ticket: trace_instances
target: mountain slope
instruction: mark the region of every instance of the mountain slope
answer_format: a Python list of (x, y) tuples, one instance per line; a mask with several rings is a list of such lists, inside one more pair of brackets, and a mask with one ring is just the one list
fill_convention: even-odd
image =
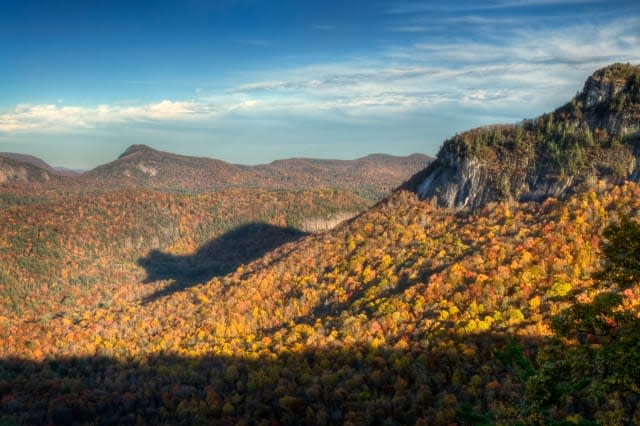
[(370, 202), (348, 191), (331, 190), (279, 191), (253, 190), (230, 190), (201, 194), (180, 194), (138, 189), (66, 194), (48, 191), (43, 194), (37, 192), (0, 194), (0, 316), (20, 312), (19, 319), (23, 320), (62, 309), (62, 301), (72, 298), (78, 302), (103, 298), (108, 300), (121, 291), (124, 282), (129, 285), (141, 284), (143, 274), (163, 277), (144, 284), (135, 293), (154, 291), (161, 283), (196, 284), (226, 272), (284, 242), (302, 236), (309, 229), (308, 222), (319, 223), (351, 217), (367, 207)]
[(383, 154), (372, 154), (355, 160), (329, 160), (302, 158), (296, 158), (275, 161), (269, 164), (256, 166), (252, 168), (261, 178), (274, 181), (274, 185), (312, 187), (330, 187), (347, 188), (352, 190), (369, 191), (374, 199), (388, 193), (397, 187), (409, 177), (411, 171), (418, 170), (427, 166), (432, 159), (424, 154), (415, 154), (405, 157), (400, 157)]
[(83, 174), (81, 180), (92, 183), (122, 186), (147, 187), (162, 189), (180, 189), (189, 190), (223, 188), (233, 187), (243, 181), (244, 175), (241, 168), (219, 160), (204, 158), (184, 156), (158, 151), (144, 145), (134, 145), (129, 148), (114, 161), (100, 166)]
[(640, 179), (639, 157), (640, 152), (640, 66), (615, 64), (595, 72), (586, 82), (583, 90), (571, 102), (549, 114), (514, 125), (499, 125), (480, 128), (465, 132), (445, 141), (437, 156), (437, 160), (410, 180), (404, 187), (417, 192), (422, 199), (434, 197), (439, 205), (450, 207), (478, 207), (489, 201), (502, 199), (539, 200), (552, 196), (558, 197), (585, 187), (599, 178), (606, 178), (614, 181), (627, 178)]
[[(550, 200), (543, 204), (493, 204), (468, 215), (432, 207), (404, 190), (348, 223), (326, 234), (308, 236), (284, 245), (228, 275), (142, 303), (134, 284), (124, 284), (108, 303), (89, 306), (73, 304), (54, 315), (22, 322), (0, 317), (0, 331), (6, 338), (0, 353), (5, 404), (10, 415), (28, 424), (72, 412), (100, 422), (132, 423), (137, 416), (153, 422), (257, 422), (267, 420), (290, 424), (398, 422), (436, 424), (539, 424), (535, 412), (528, 412), (523, 401), (528, 378), (540, 367), (536, 355), (549, 344), (551, 319), (571, 303), (571, 295), (586, 301), (597, 292), (590, 274), (599, 268), (602, 229), (619, 210), (638, 220), (640, 189), (639, 185), (609, 186), (603, 182), (593, 191), (562, 201)], [(556, 420), (596, 419), (609, 425), (613, 419), (634, 417), (633, 394), (625, 390), (610, 394), (605, 401), (577, 392), (571, 400), (557, 399), (551, 416)], [(637, 285), (624, 295), (626, 308), (640, 309)]]
[(65, 178), (40, 167), (34, 165), (29, 162), (6, 157), (0, 155), (0, 185), (4, 186), (11, 185), (16, 185), (20, 186), (29, 185), (34, 185), (38, 186), (54, 184), (64, 182)]
[(76, 176), (80, 174), (79, 172), (66, 168), (62, 167), (53, 167), (51, 166), (43, 160), (37, 157), (25, 154), (14, 153), (4, 152), (0, 152), (0, 157), (9, 158), (18, 161), (24, 162), (33, 165), (46, 171), (51, 174), (61, 175), (62, 176)]

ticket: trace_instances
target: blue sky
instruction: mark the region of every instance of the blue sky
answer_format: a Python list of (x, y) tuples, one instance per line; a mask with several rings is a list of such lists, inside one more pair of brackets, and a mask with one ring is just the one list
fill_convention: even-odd
[(86, 169), (113, 159), (130, 144), (141, 143), (176, 153), (214, 157), (237, 163), (255, 164), (290, 157), (356, 158), (376, 151), (402, 155), (418, 152), (434, 155), (445, 138), (463, 130), (485, 124), (519, 121), (551, 110), (569, 100), (595, 69), (613, 62), (640, 63), (640, 3), (636, 0), (507, 0), (446, 2), (434, 1), (277, 1), (243, 0), (216, 1), (0, 0), (0, 150), (35, 154), (54, 164)]

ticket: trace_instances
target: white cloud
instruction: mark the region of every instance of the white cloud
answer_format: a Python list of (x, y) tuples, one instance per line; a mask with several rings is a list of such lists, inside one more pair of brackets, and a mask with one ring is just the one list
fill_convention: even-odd
[(191, 121), (214, 118), (217, 113), (212, 105), (206, 105), (191, 101), (176, 101), (164, 100), (160, 102), (137, 106), (107, 105), (98, 105), (93, 107), (63, 106), (50, 104), (44, 105), (36, 105), (22, 104), (0, 115), (0, 132), (10, 133), (23, 132), (63, 132), (81, 129), (92, 128), (103, 125), (128, 123), (133, 122), (144, 122)]
[(399, 26), (389, 27), (388, 30), (392, 32), (407, 33), (420, 33), (425, 32), (429, 29), (425, 26), (417, 25), (405, 25), (403, 26)]
[(594, 70), (613, 62), (640, 62), (640, 42), (636, 34), (640, 24), (640, 19), (632, 18), (592, 25), (588, 23), (566, 26), (561, 29), (515, 27), (501, 33), (491, 34), (491, 42), (470, 41), (466, 39), (453, 39), (443, 42), (419, 42), (409, 46), (389, 46), (377, 60), (320, 65), (275, 71), (261, 80), (237, 86), (233, 91), (272, 100), (285, 98), (293, 101), (287, 105), (292, 112), (308, 109), (316, 105), (324, 111), (337, 110), (348, 115), (403, 113), (407, 111), (434, 108), (444, 103), (485, 110), (496, 110), (496, 116), (538, 113), (564, 103), (578, 90), (585, 77)]
[(135, 125), (139, 123), (161, 126), (165, 123), (211, 125), (233, 119), (251, 119), (285, 121), (300, 117), (317, 118), (325, 120), (374, 119), (409, 113), (434, 111), (445, 105), (452, 111), (458, 108), (476, 112), (484, 117), (503, 117), (525, 118), (550, 109), (568, 100), (579, 89), (585, 77), (594, 70), (612, 62), (640, 62), (640, 18), (633, 17), (596, 23), (586, 22), (565, 25), (562, 29), (530, 28), (521, 25), (497, 29), (488, 35), (486, 42), (452, 38), (437, 42), (428, 40), (404, 46), (388, 46), (369, 58), (349, 61), (261, 71), (224, 90), (211, 93), (204, 90), (196, 90), (194, 99), (170, 100), (140, 105), (120, 104), (88, 106), (59, 105), (18, 105), (13, 109), (0, 114), (0, 133), (33, 132), (65, 132), (111, 125)]
[(508, 8), (525, 7), (538, 6), (561, 5), (588, 4), (586, 3), (604, 3), (604, 0), (506, 0), (504, 1), (499, 1), (492, 5), (487, 5), (486, 8)]
[(405, 15), (439, 11), (454, 12), (473, 10), (486, 10), (515, 8), (558, 5), (570, 5), (594, 3), (605, 3), (605, 0), (504, 0), (500, 1), (488, 1), (481, 3), (455, 2), (446, 3), (436, 2), (422, 2), (418, 1), (410, 2), (398, 2), (386, 12), (391, 15)]
[(326, 24), (313, 24), (312, 27), (317, 30), (322, 31), (331, 31), (336, 28), (335, 27), (334, 25)]

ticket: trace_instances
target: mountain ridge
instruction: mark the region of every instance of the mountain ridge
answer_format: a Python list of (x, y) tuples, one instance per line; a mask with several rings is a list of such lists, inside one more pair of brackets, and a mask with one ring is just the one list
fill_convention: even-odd
[(477, 128), (458, 134), (444, 142), (434, 163), (414, 176), (402, 187), (414, 191), (423, 199), (433, 199), (440, 207), (477, 208), (491, 201), (511, 199), (522, 200), (542, 200), (546, 198), (564, 196), (601, 178), (613, 180), (640, 178), (640, 65), (614, 64), (596, 71), (587, 79), (581, 92), (569, 102), (550, 113), (512, 125), (496, 125)]
[(31, 162), (0, 155), (0, 185), (20, 186), (27, 185), (31, 185), (40, 187), (50, 185), (68, 182), (69, 177), (39, 167)]
[[(159, 190), (196, 192), (221, 190), (234, 188), (245, 189), (268, 189), (301, 190), (316, 188), (332, 188), (356, 191), (371, 200), (378, 200), (404, 182), (409, 177), (429, 164), (433, 159), (427, 155), (416, 153), (406, 156), (398, 156), (380, 153), (374, 153), (352, 160), (297, 158), (278, 159), (266, 164), (250, 165), (234, 164), (213, 158), (183, 155), (159, 150), (144, 144), (133, 144), (128, 147), (114, 160), (81, 173), (63, 168), (55, 168), (35, 156), (13, 153), (1, 153), (0, 157), (30, 165), (34, 179), (17, 176), (4, 179), (0, 185), (6, 185), (10, 179), (15, 185), (28, 185), (33, 181), (45, 186), (49, 180), (37, 176), (64, 176), (71, 179), (61, 181), (54, 179), (50, 183), (70, 190), (101, 189), (105, 187), (116, 188), (145, 188)], [(14, 176), (14, 172), (6, 167), (5, 176)]]
[(42, 159), (38, 157), (32, 155), (10, 152), (0, 152), (0, 157), (8, 158), (30, 164), (37, 167), (42, 169), (50, 173), (62, 176), (77, 176), (81, 174), (81, 173), (75, 170), (64, 167), (52, 166)]
[(371, 199), (378, 199), (400, 185), (415, 172), (422, 169), (432, 160), (429, 156), (417, 153), (405, 157), (375, 153), (353, 160), (318, 159), (312, 158), (293, 158), (276, 160), (266, 164), (250, 165), (235, 164), (216, 159), (175, 154), (154, 149), (146, 145), (136, 144), (129, 147), (115, 160), (97, 167), (84, 173), (80, 179), (88, 185), (107, 184), (117, 187), (135, 186), (161, 189), (195, 191), (200, 190), (216, 190), (230, 188), (266, 188), (295, 190), (322, 187), (340, 188), (359, 191), (365, 194)]

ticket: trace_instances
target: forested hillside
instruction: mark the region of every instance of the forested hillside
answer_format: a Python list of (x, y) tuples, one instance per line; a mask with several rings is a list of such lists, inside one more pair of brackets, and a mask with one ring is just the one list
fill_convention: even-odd
[[(306, 220), (329, 220), (337, 215), (353, 215), (365, 209), (369, 202), (349, 192), (334, 190), (285, 191), (233, 190), (197, 195), (184, 195), (131, 189), (97, 193), (69, 194), (47, 191), (25, 195), (21, 192), (0, 194), (0, 315), (32, 320), (35, 313), (54, 317), (65, 306), (108, 303), (113, 293), (133, 292), (126, 297), (135, 298), (152, 291), (157, 282), (175, 281), (202, 282), (213, 276), (225, 273), (283, 243), (301, 237)], [(140, 287), (134, 285), (144, 280), (145, 267), (160, 278)], [(158, 272), (167, 269), (172, 273), (163, 275)]]
[(81, 173), (67, 168), (61, 167), (53, 167), (40, 158), (34, 156), (16, 153), (4, 152), (0, 152), (0, 157), (7, 158), (22, 162), (33, 165), (50, 173), (55, 175), (68, 176), (76, 176)]
[[(551, 199), (543, 204), (492, 204), (470, 215), (434, 208), (407, 191), (399, 191), (382, 204), (329, 233), (309, 236), (280, 248), (221, 277), (149, 300), (135, 294), (135, 285), (125, 286), (102, 304), (68, 304), (51, 315), (17, 323), (6, 316), (1, 323), (5, 344), (2, 348), (2, 410), (8, 418), (28, 422), (82, 418), (110, 422), (227, 422), (340, 423), (368, 423), (385, 422), (443, 424), (583, 422), (594, 420), (604, 424), (626, 424), (637, 418), (637, 388), (627, 385), (638, 379), (635, 369), (629, 377), (605, 381), (596, 393), (582, 391), (590, 384), (569, 383), (557, 394), (544, 394), (555, 388), (538, 377), (554, 360), (561, 361), (564, 349), (548, 354), (553, 340), (552, 321), (576, 301), (587, 302), (599, 293), (592, 274), (602, 268), (603, 229), (626, 214), (635, 222), (640, 206), (640, 187), (633, 183), (614, 187), (602, 182), (591, 190), (562, 202)], [(621, 309), (636, 313), (640, 302), (636, 284), (624, 291)], [(561, 347), (572, 348), (579, 341), (572, 338), (560, 341)], [(591, 349), (597, 351), (599, 337), (591, 336)]]

